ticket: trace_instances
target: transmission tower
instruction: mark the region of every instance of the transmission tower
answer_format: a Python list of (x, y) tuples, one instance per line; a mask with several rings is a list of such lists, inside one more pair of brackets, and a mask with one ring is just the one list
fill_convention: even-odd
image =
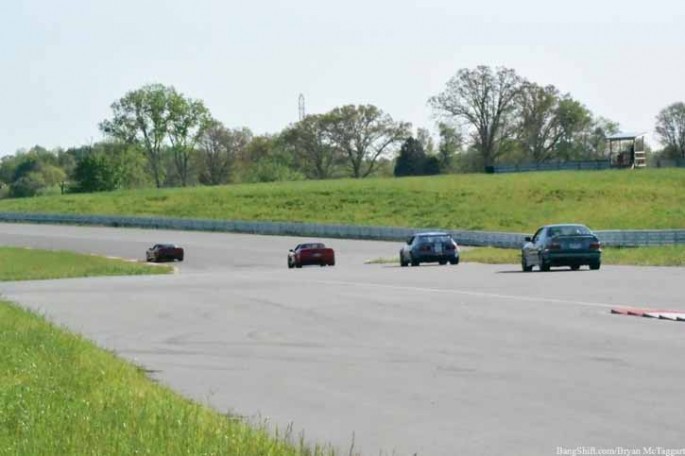
[(303, 94), (300, 94), (298, 98), (299, 115), (299, 119), (300, 121), (304, 120), (305, 116), (305, 99)]

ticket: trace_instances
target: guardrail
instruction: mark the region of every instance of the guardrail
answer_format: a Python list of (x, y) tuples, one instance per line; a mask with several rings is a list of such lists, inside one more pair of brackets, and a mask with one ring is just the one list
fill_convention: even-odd
[(514, 164), (507, 164), (495, 165), (486, 170), (486, 172), (495, 173), (504, 173), (527, 172), (541, 171), (564, 170), (606, 170), (611, 168), (611, 164), (609, 160), (587, 160), (583, 161), (551, 162)]
[[(418, 231), (448, 231), (461, 246), (489, 246), (507, 248), (518, 248), (523, 245), (525, 236), (531, 234), (499, 232), (452, 230), (444, 230), (432, 228), (405, 228), (282, 222), (243, 221), (121, 216), (23, 213), (0, 213), (0, 222), (88, 225), (156, 229), (199, 231), (232, 232), (265, 235), (283, 235), (313, 237), (402, 241)], [(594, 231), (605, 246), (629, 247), (685, 244), (685, 229), (674, 230), (616, 230)]]

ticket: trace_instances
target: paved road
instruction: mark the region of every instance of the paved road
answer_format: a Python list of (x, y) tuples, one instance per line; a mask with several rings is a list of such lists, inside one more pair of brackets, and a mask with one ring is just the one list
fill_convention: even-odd
[(396, 255), (398, 243), (329, 240), (338, 253), (336, 267), (287, 270), (284, 254), (301, 239), (228, 234), (0, 224), (0, 243), (65, 249), (142, 258), (146, 247), (156, 242), (178, 242), (186, 248), (187, 258), (174, 276), (85, 279), (0, 284), (0, 292), (148, 368), (155, 377), (184, 394), (224, 411), (266, 419), (278, 426), (305, 430), (307, 438), (348, 449), (354, 435), (355, 447), (365, 455), (389, 454), (406, 455), (502, 454), (555, 455), (558, 447), (644, 447), (685, 448), (683, 431), (685, 323), (609, 315), (610, 306), (623, 305), (685, 310), (685, 268), (604, 267), (599, 271), (520, 273), (518, 266), (468, 264), (406, 268), (389, 265), (363, 265), (365, 259)]

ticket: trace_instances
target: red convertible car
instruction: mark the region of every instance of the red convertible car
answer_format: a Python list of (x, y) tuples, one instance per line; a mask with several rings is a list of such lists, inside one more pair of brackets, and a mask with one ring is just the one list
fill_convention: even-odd
[(174, 261), (174, 260), (183, 261), (184, 257), (184, 249), (174, 244), (157, 244), (146, 251), (146, 260), (149, 262)]
[(300, 268), (304, 265), (335, 266), (335, 254), (333, 249), (325, 247), (324, 243), (305, 243), (297, 245), (297, 246), (289, 251), (287, 260), (288, 268)]

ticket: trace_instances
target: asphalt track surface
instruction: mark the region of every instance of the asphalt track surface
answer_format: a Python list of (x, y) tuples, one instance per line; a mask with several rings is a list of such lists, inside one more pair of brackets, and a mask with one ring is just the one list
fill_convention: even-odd
[(362, 454), (433, 455), (478, 454), (555, 455), (559, 448), (685, 448), (684, 418), (685, 390), (685, 323), (609, 314), (613, 305), (685, 311), (685, 268), (602, 267), (600, 271), (521, 273), (518, 265), (399, 266), (362, 264), (369, 258), (396, 256), (398, 243), (328, 240), (337, 253), (337, 266), (286, 269), (286, 250), (304, 239), (298, 238), (84, 227), (0, 224), (0, 244), (71, 250), (142, 259), (146, 248), (157, 242), (176, 242), (186, 248), (186, 258), (175, 275), (0, 283), (1, 295), (39, 312), (150, 370), (152, 376), (183, 394), (220, 410), (304, 432), (307, 440), (332, 443), (346, 454), (351, 444)]

